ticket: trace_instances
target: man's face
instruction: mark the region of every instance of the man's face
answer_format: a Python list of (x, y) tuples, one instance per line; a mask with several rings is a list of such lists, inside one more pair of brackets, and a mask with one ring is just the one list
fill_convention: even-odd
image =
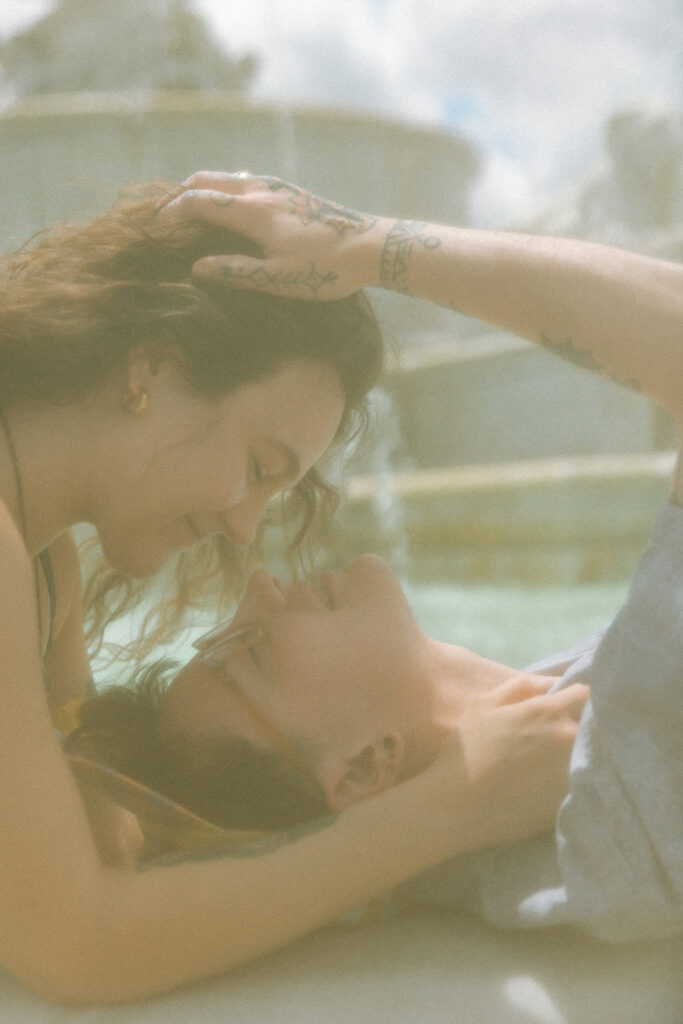
[(273, 745), (268, 733), (229, 688), (232, 679), (253, 705), (291, 741), (321, 754), (333, 747), (363, 745), (366, 735), (395, 718), (425, 637), (413, 617), (399, 583), (387, 564), (376, 556), (362, 556), (346, 572), (324, 574), (319, 588), (302, 581), (287, 586), (263, 569), (253, 574), (232, 625), (234, 630), (255, 622), (259, 628), (256, 642), (214, 665), (196, 657), (182, 670), (169, 689), (162, 707), (162, 727), (212, 739), (229, 733), (265, 748)]

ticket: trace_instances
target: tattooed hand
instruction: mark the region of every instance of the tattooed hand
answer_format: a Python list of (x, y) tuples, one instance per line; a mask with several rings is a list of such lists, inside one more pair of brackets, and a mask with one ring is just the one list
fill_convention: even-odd
[(424, 225), (408, 221), (392, 222), (357, 212), (274, 177), (200, 172), (184, 182), (185, 191), (163, 208), (162, 215), (202, 219), (246, 236), (258, 244), (264, 253), (262, 259), (240, 255), (210, 256), (196, 262), (193, 272), (198, 281), (220, 280), (231, 288), (256, 289), (287, 297), (311, 299), (338, 299), (366, 286), (379, 286), (409, 293), (408, 269), (413, 246), (436, 247), (440, 241), (429, 234)]
[(248, 237), (263, 250), (263, 259), (240, 255), (213, 256), (198, 260), (193, 269), (197, 282), (222, 280), (229, 288), (255, 289), (287, 297), (310, 299), (339, 299), (367, 285), (377, 284), (378, 265), (371, 237), (377, 234), (378, 220), (319, 197), (274, 177), (201, 172), (192, 176), (184, 183), (185, 191), (165, 206), (161, 215), (201, 219)]

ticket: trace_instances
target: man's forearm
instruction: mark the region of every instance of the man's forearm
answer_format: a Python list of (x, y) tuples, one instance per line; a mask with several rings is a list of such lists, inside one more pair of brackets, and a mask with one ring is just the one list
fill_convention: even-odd
[(232, 288), (255, 288), (283, 296), (317, 300), (339, 299), (363, 287), (382, 287), (452, 308), (541, 344), (568, 359), (635, 387), (666, 406), (680, 419), (683, 402), (683, 266), (598, 244), (568, 239), (452, 227), (411, 220), (395, 220), (360, 214), (275, 178), (200, 172), (186, 181), (185, 190), (164, 208), (164, 217), (200, 218), (249, 236), (262, 248), (262, 257), (212, 256), (199, 260), (192, 270), (197, 280)]
[(410, 221), (380, 221), (376, 229), (383, 232), (378, 266), (381, 286), (446, 306), (536, 342), (568, 360), (632, 386), (678, 413), (683, 403), (683, 266), (602, 245), (569, 239), (455, 228)]

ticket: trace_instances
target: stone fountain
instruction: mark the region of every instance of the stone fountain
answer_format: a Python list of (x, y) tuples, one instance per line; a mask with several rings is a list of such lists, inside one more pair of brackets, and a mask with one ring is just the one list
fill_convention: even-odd
[[(243, 169), (279, 175), (355, 207), (398, 216), (467, 224), (468, 195), (482, 162), (471, 144), (457, 133), (348, 110), (253, 102), (248, 93), (258, 71), (258, 55), (226, 53), (185, 0), (63, 0), (27, 31), (1, 44), (0, 183), (2, 244), (10, 246), (50, 223), (98, 211), (130, 183), (155, 179), (179, 181), (198, 168)], [(567, 365), (502, 332), (493, 332), (455, 313), (380, 292), (372, 296), (399, 355), (384, 388), (395, 409), (389, 441), (381, 436), (359, 472), (348, 481), (340, 531), (348, 554), (371, 547), (403, 551), (404, 540), (386, 536), (387, 502), (402, 502), (402, 511), (390, 518), (405, 528), (409, 551), (433, 554), (445, 573), (469, 577), (592, 578), (629, 571), (645, 538), (672, 464), (673, 429), (669, 421), (642, 398)], [(599, 238), (680, 260), (683, 249), (683, 130), (679, 113), (624, 110), (606, 125), (603, 161), (529, 229)]]

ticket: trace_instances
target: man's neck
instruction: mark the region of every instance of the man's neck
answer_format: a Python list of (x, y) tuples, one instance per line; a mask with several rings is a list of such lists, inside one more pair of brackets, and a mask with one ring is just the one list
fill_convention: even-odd
[(415, 774), (425, 768), (433, 759), (466, 710), (483, 695), (517, 674), (517, 670), (482, 657), (465, 648), (429, 639), (425, 647), (421, 684), (416, 689), (412, 715), (404, 733), (406, 741), (406, 774)]

